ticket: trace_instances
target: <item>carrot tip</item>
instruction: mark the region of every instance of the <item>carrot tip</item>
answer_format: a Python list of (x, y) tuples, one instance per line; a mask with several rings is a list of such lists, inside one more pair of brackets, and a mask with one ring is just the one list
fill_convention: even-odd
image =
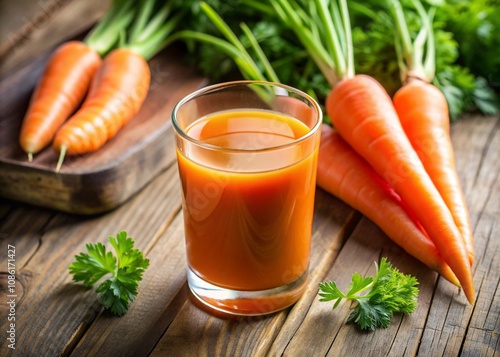
[(56, 168), (56, 172), (59, 172), (60, 168), (61, 168), (65, 157), (66, 151), (66, 146), (62, 144), (59, 157)]
[(28, 157), (28, 161), (31, 162), (33, 161), (33, 154), (30, 152), (27, 153)]

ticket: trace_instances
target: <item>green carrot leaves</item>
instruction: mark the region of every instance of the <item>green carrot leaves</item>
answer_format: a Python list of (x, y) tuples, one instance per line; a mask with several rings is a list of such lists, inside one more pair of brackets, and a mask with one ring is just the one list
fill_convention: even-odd
[(128, 236), (126, 232), (122, 231), (114, 237), (109, 237), (109, 242), (113, 246), (115, 253), (106, 250), (106, 247), (102, 243), (90, 244), (86, 245), (87, 253), (81, 253), (75, 256), (75, 260), (69, 267), (69, 271), (73, 276), (73, 280), (77, 282), (81, 282), (88, 287), (92, 287), (105, 276), (111, 276), (100, 284), (96, 290), (105, 308), (110, 309), (112, 313), (121, 316), (127, 312), (130, 302), (134, 300), (138, 293), (138, 282), (142, 280), (142, 275), (149, 265), (149, 260), (143, 257), (142, 252), (134, 248), (134, 242), (132, 238)]
[(418, 283), (417, 279), (410, 275), (405, 275), (395, 268), (383, 257), (379, 265), (376, 264), (377, 270), (374, 277), (364, 277), (357, 273), (353, 274), (347, 293), (343, 294), (335, 282), (326, 282), (320, 283), (320, 301), (325, 302), (330, 301), (334, 301), (333, 309), (339, 305), (342, 300), (350, 300), (355, 302), (355, 306), (348, 317), (348, 323), (355, 323), (363, 330), (374, 330), (381, 327), (385, 328), (389, 326), (392, 317), (394, 313), (411, 313), (415, 310), (419, 291), (417, 287)]

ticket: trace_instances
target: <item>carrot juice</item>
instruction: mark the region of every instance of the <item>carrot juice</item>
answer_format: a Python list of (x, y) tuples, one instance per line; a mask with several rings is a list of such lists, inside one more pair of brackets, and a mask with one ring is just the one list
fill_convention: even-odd
[[(316, 150), (305, 158), (294, 164), (267, 171), (239, 172), (238, 167), (274, 165), (284, 159), (279, 156), (293, 154), (289, 152), (278, 152), (267, 158), (228, 158), (222, 154), (208, 162), (201, 157), (187, 158), (178, 151), (178, 164), (183, 189), (185, 228), (188, 261), (191, 268), (206, 281), (227, 288), (239, 290), (264, 290), (292, 282), (305, 272), (308, 266), (315, 183), (315, 171), (317, 154)], [(196, 122), (185, 131), (193, 138), (211, 145), (234, 149), (243, 148), (255, 150), (265, 147), (289, 144), (309, 131), (307, 126), (295, 119), (262, 111), (231, 111), (221, 114), (215, 114)], [(252, 160), (274, 160), (268, 163), (258, 162), (252, 163)], [(280, 129), (270, 133), (269, 127)], [(239, 160), (250, 161), (243, 164)]]
[[(189, 122), (177, 139), (177, 159), (182, 188), (183, 212), (188, 265), (190, 274), (209, 287), (204, 289), (211, 294), (218, 289), (223, 293), (231, 292), (231, 309), (237, 313), (239, 304), (244, 300), (245, 307), (253, 300), (243, 292), (250, 292), (252, 297), (259, 296), (258, 292), (280, 289), (300, 281), (303, 287), (308, 268), (313, 215), (319, 135), (315, 134), (308, 123), (298, 119), (282, 110), (272, 110), (264, 108), (239, 108), (233, 105), (227, 110), (210, 111)], [(274, 303), (290, 305), (300, 296), (296, 290), (288, 300), (282, 296)], [(217, 300), (220, 294), (206, 295), (205, 301)], [(279, 102), (281, 106), (290, 106), (286, 99)], [(197, 102), (196, 111), (201, 110), (202, 105)]]

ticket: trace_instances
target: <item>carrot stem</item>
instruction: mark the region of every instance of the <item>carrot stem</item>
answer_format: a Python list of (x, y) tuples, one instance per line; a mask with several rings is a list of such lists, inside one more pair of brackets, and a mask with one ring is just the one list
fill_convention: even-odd
[(346, 39), (346, 57), (347, 61), (346, 70), (346, 77), (350, 77), (355, 76), (353, 43), (352, 38), (351, 28), (348, 9), (346, 0), (340, 0), (341, 10), (341, 14), (342, 22), (344, 26), (344, 32)]
[(340, 40), (336, 30), (335, 29), (331, 16), (329, 15), (329, 11), (325, 2), (321, 0), (315, 0), (318, 9), (318, 13), (321, 20), (326, 29), (325, 40), (330, 52), (334, 54), (333, 58), (335, 63), (336, 70), (339, 77), (342, 78), (342, 74), (347, 72), (347, 67), (343, 53)]
[(174, 5), (173, 1), (159, 2), (162, 6), (158, 11), (154, 12), (154, 7), (159, 1), (142, 0), (131, 27), (127, 33), (128, 37), (119, 48), (127, 48), (141, 55), (144, 59), (149, 60), (169, 44), (168, 38), (184, 16), (182, 11), (172, 15), (172, 11)]
[[(283, 13), (282, 21), (292, 29), (322, 72), (329, 83), (333, 86), (340, 78), (344, 77), (345, 73), (342, 73), (336, 65), (335, 59), (331, 57), (329, 53), (318, 38), (313, 35), (313, 31), (305, 25), (297, 14), (300, 13), (301, 9), (296, 3), (294, 9), (287, 1), (281, 0), (273, 0), (272, 3), (275, 7), (278, 13)], [(316, 22), (309, 19), (307, 23), (312, 24)], [(313, 25), (310, 26), (314, 29)]]
[[(390, 6), (396, 27), (396, 34), (399, 41), (396, 41), (396, 51), (398, 58), (398, 63), (402, 80), (404, 82), (410, 77), (420, 78), (425, 81), (430, 82), (434, 75), (434, 57), (435, 53), (432, 26), (431, 26), (425, 10), (419, 1), (412, 0), (416, 7), (422, 19), (422, 26), (413, 43), (411, 37), (404, 15), (404, 11), (399, 1), (395, 0), (389, 0)], [(428, 44), (424, 51), (425, 43)]]
[(245, 62), (252, 66), (253, 70), (259, 77), (263, 77), (262, 73), (238, 38), (230, 28), (218, 14), (206, 3), (202, 2), (200, 5), (204, 12), (224, 36), (238, 51), (241, 57), (245, 59)]
[(157, 30), (162, 27), (166, 20), (169, 16), (171, 12), (172, 8), (172, 1), (168, 1), (149, 21), (147, 21), (145, 26), (141, 29), (135, 40), (130, 42), (136, 42), (140, 43), (152, 37)]
[(146, 25), (153, 10), (155, 3), (154, 1), (146, 0), (142, 0), (141, 3), (138, 14), (135, 18), (129, 32), (129, 40), (132, 42), (136, 42), (142, 30)]
[(248, 26), (242, 22), (241, 27), (246, 36), (249, 40), (252, 47), (256, 53), (258, 59), (264, 67), (265, 72), (270, 80), (279, 83), (280, 81), (272, 66), (264, 53), (259, 45), (257, 40)]
[(131, 23), (135, 13), (133, 8), (134, 1), (114, 0), (110, 9), (106, 14), (84, 39), (83, 42), (92, 48), (102, 56), (109, 52), (116, 44), (119, 39), (121, 32)]
[(151, 35), (148, 39), (138, 42), (132, 42), (121, 47), (128, 48), (135, 51), (143, 57), (148, 60), (155, 56), (159, 52), (171, 42), (166, 42), (166, 40), (176, 27), (182, 18), (182, 14), (176, 14), (155, 31)]
[[(169, 43), (179, 39), (192, 39), (214, 45), (231, 58), (235, 62), (243, 76), (248, 79), (257, 79), (264, 80), (266, 77), (247, 50), (236, 35), (219, 15), (207, 4), (203, 2), (200, 5), (202, 10), (217, 28), (224, 36), (226, 40), (221, 39), (215, 36), (195, 31), (186, 30), (180, 31), (167, 38), (166, 43)], [(241, 26), (244, 33), (247, 37), (253, 49), (256, 53), (258, 58), (263, 64), (265, 70), (270, 80), (279, 82), (278, 78), (255, 38), (248, 27), (244, 23)]]

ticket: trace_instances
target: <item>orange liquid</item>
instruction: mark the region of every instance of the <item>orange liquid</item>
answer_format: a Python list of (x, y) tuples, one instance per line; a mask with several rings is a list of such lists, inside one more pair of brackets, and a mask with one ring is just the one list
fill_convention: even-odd
[[(204, 280), (221, 287), (239, 290), (261, 290), (277, 287), (293, 282), (305, 272), (308, 267), (315, 187), (317, 148), (305, 154), (300, 147), (295, 150), (279, 150), (264, 157), (250, 153), (244, 155), (190, 150), (187, 159), (178, 149), (177, 154), (183, 193), (183, 209), (188, 263), (192, 270)], [(309, 128), (296, 119), (269, 112), (257, 111), (233, 111), (215, 114), (198, 120), (186, 130), (189, 136), (201, 141), (224, 148), (256, 150), (290, 143), (309, 132)]]

